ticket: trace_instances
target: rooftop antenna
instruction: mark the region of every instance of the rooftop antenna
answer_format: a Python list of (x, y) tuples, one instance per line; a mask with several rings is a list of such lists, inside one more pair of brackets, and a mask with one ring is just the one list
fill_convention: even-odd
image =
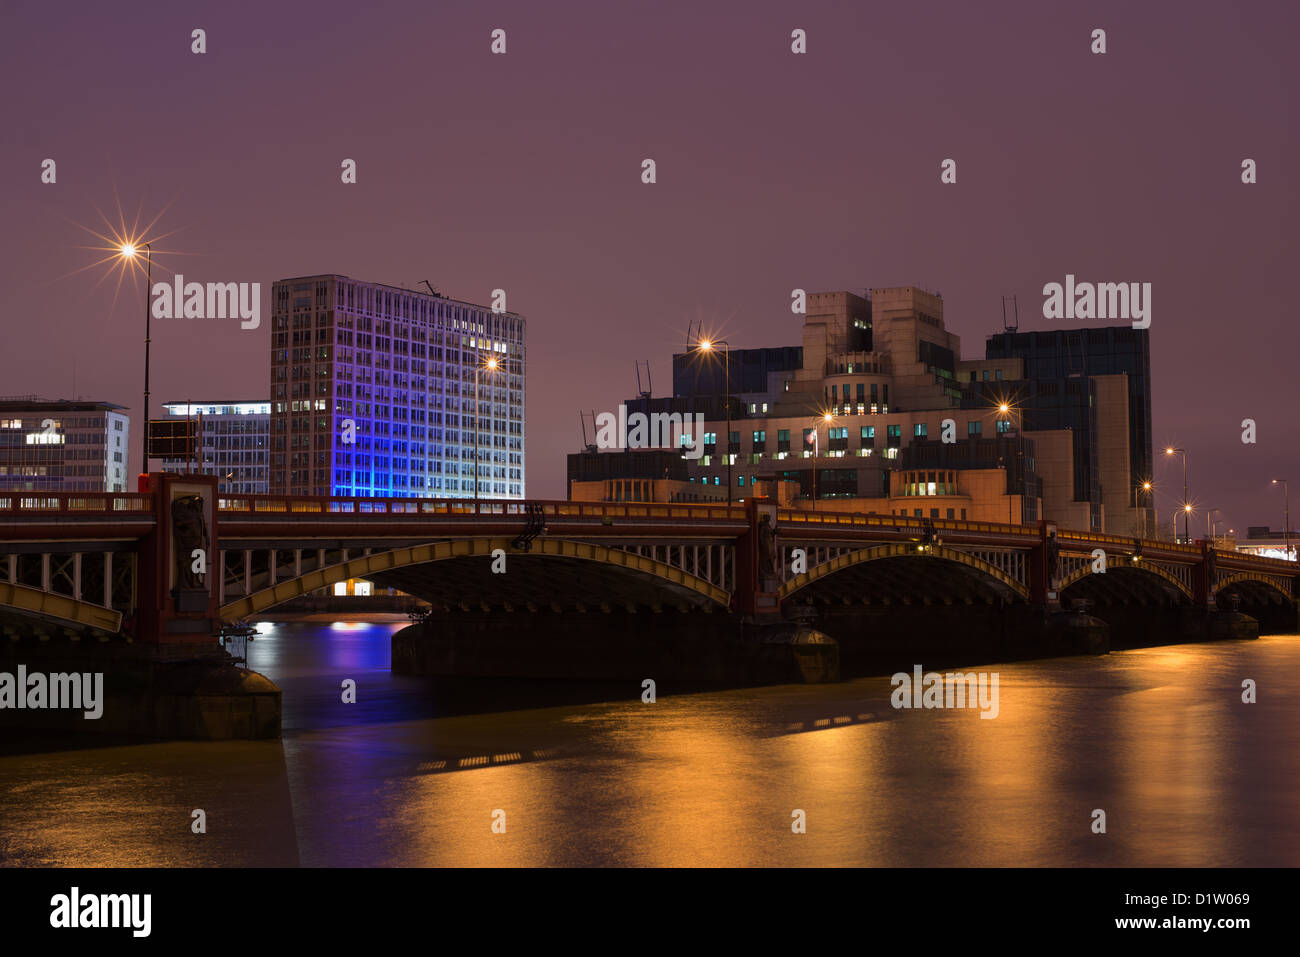
[(580, 425), (583, 436), (583, 446), (588, 452), (593, 451), (592, 446), (588, 443), (585, 422), (585, 416), (580, 409), (579, 411)]
[(435, 287), (426, 279), (421, 281), (428, 287), (430, 294), (434, 296), (438, 296), (438, 293)]
[[(1018, 331), (1018, 307), (1016, 295), (1008, 296), (1003, 295), (1002, 298), (1002, 307), (1004, 331), (1014, 333)], [(1011, 324), (1008, 324), (1007, 317), (1007, 300), (1011, 299), (1013, 319)]]
[(702, 331), (702, 320), (697, 321), (688, 321), (688, 327), (686, 341), (686, 352), (692, 351), (692, 344), (700, 342)]
[[(636, 360), (636, 366), (638, 393), (643, 400), (649, 400), (652, 395), (652, 387), (650, 371), (650, 363), (648, 359), (645, 360)], [(642, 388), (641, 375), (641, 367), (642, 361), (644, 361), (646, 373), (646, 379), (644, 388)]]

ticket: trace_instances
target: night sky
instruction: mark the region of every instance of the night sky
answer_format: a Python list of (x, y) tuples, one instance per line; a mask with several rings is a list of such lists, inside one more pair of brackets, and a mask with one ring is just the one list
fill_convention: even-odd
[[(670, 357), (695, 319), (739, 348), (799, 343), (799, 319), (788, 309), (791, 288), (820, 291), (914, 284), (943, 293), (946, 323), (973, 358), (1001, 324), (1001, 295), (1018, 294), (1022, 330), (1071, 324), (1042, 318), (1043, 284), (1065, 280), (1152, 282), (1153, 439), (1188, 448), (1193, 500), (1221, 510), (1228, 526), (1281, 525), (1282, 496), (1268, 481), (1280, 474), (1300, 482), (1295, 372), (1300, 346), (1292, 287), (1299, 250), (1296, 194), (1299, 3), (972, 3), (358, 2), (278, 3), (5, 3), (0, 14), (0, 211), (6, 347), (0, 354), (0, 393), (69, 397), (74, 394), (129, 405), (138, 429), (142, 386), (143, 288), (91, 268), (101, 217), (160, 218), (156, 279), (180, 270), (190, 281), (263, 282), (263, 326), (245, 331), (233, 320), (154, 321), (153, 401), (268, 396), (270, 283), (280, 278), (329, 272), (414, 288), (427, 278), (451, 297), (485, 303), (496, 286), (528, 321), (528, 495), (564, 497), (564, 454), (579, 449), (578, 409), (608, 411), (636, 391), (634, 360), (651, 359), (657, 395), (671, 390)], [(1179, 461), (1157, 455), (1158, 509), (1166, 517), (1182, 485)], [(490, 55), (490, 31), (507, 30), (507, 55)], [(1258, 421), (1258, 445), (1241, 443), (1241, 419)], [(792, 29), (807, 30), (808, 54), (790, 53)], [(344, 158), (358, 161), (357, 185), (339, 182)], [(957, 185), (939, 183), (944, 158), (957, 160)], [(1241, 184), (1242, 159), (1258, 162), (1258, 184)], [(193, 28), (207, 30), (207, 54), (190, 53)], [(1106, 29), (1108, 53), (1092, 55), (1090, 32)], [(656, 160), (658, 183), (641, 184), (641, 160)], [(56, 159), (57, 184), (41, 183), (41, 161)]]

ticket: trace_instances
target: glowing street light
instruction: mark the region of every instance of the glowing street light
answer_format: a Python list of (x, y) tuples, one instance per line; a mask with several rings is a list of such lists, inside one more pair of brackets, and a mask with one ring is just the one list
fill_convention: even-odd
[(1140, 492), (1146, 492), (1151, 512), (1149, 525), (1146, 517), (1144, 515), (1143, 528), (1144, 533), (1150, 528), (1154, 528), (1158, 521), (1154, 507), (1154, 502), (1153, 483), (1148, 480), (1142, 483), (1140, 487)]
[[(814, 445), (814, 453), (812, 467), (812, 510), (816, 510), (817, 496), (817, 460), (819, 456), (819, 433), (815, 425), (812, 434), (812, 441)], [(834, 421), (834, 417), (831, 412), (827, 411), (822, 414), (821, 419), (829, 424)]]
[[(1171, 447), (1167, 447), (1165, 451), (1166, 456), (1177, 454), (1181, 455), (1182, 459), (1184, 479), (1184, 497), (1183, 495), (1185, 521), (1184, 522), (1184, 537), (1185, 541), (1190, 542), (1190, 533), (1187, 526), (1187, 516), (1191, 510), (1189, 502), (1187, 478), (1187, 455), (1186, 450), (1179, 448)], [(1175, 531), (1175, 541), (1177, 538)]]
[[(1021, 522), (1024, 518), (1024, 500), (1026, 480), (1021, 468), (1012, 471), (1009, 453), (1003, 458), (1006, 483), (1006, 492), (1008, 499), (1008, 524), (1015, 524), (1013, 511), (1014, 505), (1013, 481), (1018, 477), (1021, 483)], [(1012, 415), (1019, 419), (1022, 413), (1020, 408), (1003, 399), (996, 406), (996, 412), (1003, 417), (1000, 421), (999, 435), (1010, 431)], [(1020, 422), (1017, 429), (1016, 445), (1017, 459), (1022, 461), (1024, 454), (1022, 429), (1024, 422)], [(1023, 463), (1018, 461), (1018, 465)]]
[(712, 353), (718, 345), (723, 346), (722, 362), (724, 366), (724, 385), (726, 412), (726, 442), (724, 449), (727, 463), (728, 505), (732, 504), (733, 495), (732, 482), (732, 454), (730, 449), (731, 419), (731, 400), (729, 384), (729, 344), (724, 340), (713, 340), (705, 338), (696, 343), (698, 351), (702, 353)]
[(1286, 555), (1288, 560), (1292, 559), (1290, 539), (1289, 504), (1289, 489), (1287, 480), (1274, 478), (1271, 484), (1276, 485), (1282, 485), (1284, 492), (1284, 530), (1286, 546)]
[(477, 515), (479, 498), (479, 441), (481, 408), (479, 402), (479, 390), (480, 370), (486, 369), (490, 374), (496, 372), (499, 362), (495, 357), (490, 357), (483, 362), (476, 364), (475, 373), (475, 403), (474, 426), (475, 434), (474, 453), (474, 491), (475, 511)]
[[(141, 244), (145, 250), (146, 270), (145, 297), (146, 325), (144, 360), (144, 402), (142, 416), (142, 474), (148, 475), (149, 470), (149, 438), (148, 434), (150, 385), (150, 374), (151, 313), (149, 301), (151, 286), (152, 248), (149, 242)], [(128, 262), (134, 262), (139, 248), (134, 242), (128, 241), (120, 244), (119, 251), (120, 258)]]

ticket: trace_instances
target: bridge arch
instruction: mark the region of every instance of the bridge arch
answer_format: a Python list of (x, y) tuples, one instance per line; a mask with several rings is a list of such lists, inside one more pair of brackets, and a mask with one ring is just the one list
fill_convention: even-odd
[(0, 581), (0, 612), (15, 613), (26, 619), (44, 620), (65, 627), (87, 627), (114, 634), (120, 632), (122, 613), (64, 595), (11, 582)]
[(1087, 598), (1099, 604), (1130, 603), (1162, 603), (1167, 600), (1178, 602), (1190, 602), (1194, 600), (1193, 592), (1182, 580), (1164, 568), (1149, 561), (1123, 562), (1109, 561), (1105, 573), (1093, 573), (1090, 561), (1057, 582), (1057, 591), (1064, 599), (1066, 590), (1073, 590), (1076, 597)]
[(938, 544), (921, 546), (910, 542), (898, 542), (864, 548), (843, 554), (820, 564), (783, 583), (779, 591), (779, 600), (783, 601), (827, 578), (852, 568), (889, 560), (924, 560), (934, 563), (947, 563), (951, 566), (961, 566), (970, 571), (972, 577), (1002, 596), (1027, 601), (1030, 593), (1025, 585), (990, 563), (961, 550)]
[(1127, 563), (1116, 563), (1109, 559), (1105, 573), (1093, 573), (1090, 561), (1057, 582), (1057, 592), (1062, 592), (1074, 585), (1089, 578), (1094, 575), (1135, 572), (1153, 576), (1174, 589), (1189, 601), (1193, 598), (1191, 590), (1177, 577), (1158, 565), (1149, 562)]
[[(220, 609), (221, 618), (228, 620), (246, 618), (275, 605), (351, 578), (374, 578), (419, 566), (465, 558), (489, 558), (497, 548), (507, 553), (507, 563), (540, 559), (570, 560), (623, 571), (660, 584), (664, 600), (685, 599), (692, 603), (728, 609), (731, 597), (730, 592), (680, 569), (624, 549), (565, 539), (545, 537), (534, 539), (529, 551), (514, 549), (511, 537), (451, 540), (375, 552), (282, 581), (225, 604)], [(508, 563), (506, 574), (498, 582), (506, 589), (513, 589), (519, 580), (511, 581)], [(590, 596), (591, 603), (600, 604), (601, 595)]]
[[(1231, 589), (1261, 595), (1293, 601), (1295, 600), (1288, 588), (1286, 579), (1278, 576), (1271, 576), (1257, 572), (1246, 571), (1234, 573), (1223, 578), (1215, 586), (1216, 597)], [(1242, 585), (1255, 586), (1250, 588), (1241, 588)]]

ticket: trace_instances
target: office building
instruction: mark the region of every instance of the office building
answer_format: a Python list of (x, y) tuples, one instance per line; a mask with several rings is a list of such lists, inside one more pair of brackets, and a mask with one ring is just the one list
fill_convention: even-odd
[(163, 470), (186, 473), (196, 471), (218, 477), (218, 490), (224, 495), (269, 493), (270, 421), (270, 403), (265, 400), (220, 400), (163, 403), (167, 417), (195, 419), (198, 441), (197, 457), (191, 460), (163, 459)]
[(695, 348), (674, 357), (674, 397), (628, 399), (628, 411), (705, 413), (703, 457), (684, 461), (691, 481), (719, 488), (730, 484), (733, 502), (754, 494), (784, 501), (794, 488), (794, 507), (865, 511), (912, 517), (1031, 523), (1047, 518), (1064, 526), (1123, 534), (1154, 531), (1134, 489), (1150, 472), (1149, 354), (1145, 331), (1109, 328), (990, 338), (983, 359), (962, 359), (960, 338), (945, 328), (942, 297), (915, 287), (884, 287), (861, 296), (845, 291), (809, 294), (800, 347), (737, 350), (731, 354), (730, 430), (721, 401), (725, 350)]
[(127, 491), (129, 481), (127, 476), (130, 423), (123, 406), (105, 402), (46, 400), (31, 396), (0, 398), (0, 491), (107, 492)]
[(354, 496), (520, 499), (525, 496), (525, 322), (522, 316), (438, 295), (329, 274), (277, 281), (272, 290), (271, 355), (270, 488), (276, 493)]

